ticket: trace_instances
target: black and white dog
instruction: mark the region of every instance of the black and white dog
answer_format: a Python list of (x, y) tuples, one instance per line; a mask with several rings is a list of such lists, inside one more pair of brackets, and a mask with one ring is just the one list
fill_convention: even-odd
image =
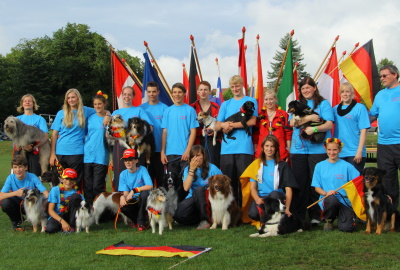
[(58, 172), (54, 171), (48, 171), (44, 173), (40, 176), (41, 183), (49, 183), (51, 189), (52, 188), (56, 186), (59, 185), (60, 181), (59, 175)]
[(45, 211), (47, 199), (42, 195), (38, 189), (25, 189), (23, 193), (24, 199), (24, 208), (26, 213), (27, 219), (33, 226), (33, 232), (36, 233), (40, 225), (42, 227), (41, 232), (44, 232), (45, 230), (47, 219), (47, 215)]
[(80, 201), (80, 206), (76, 212), (76, 232), (79, 233), (83, 229), (85, 229), (86, 233), (89, 233), (89, 228), (93, 223), (94, 219), (92, 215), (91, 216), (90, 211), (88, 203), (84, 200)]
[[(255, 107), (254, 103), (251, 101), (247, 101), (241, 106), (240, 111), (230, 116), (226, 119), (225, 118), (225, 122), (238, 122), (242, 123), (243, 127), (244, 127), (246, 132), (249, 136), (251, 135), (250, 130), (250, 129), (247, 124), (247, 122), (251, 117), (254, 113)], [(226, 137), (229, 139), (237, 140), (235, 139), (237, 138), (232, 136), (233, 130), (228, 133)], [(224, 136), (224, 140), (225, 142), (225, 138)]]
[(152, 152), (155, 148), (155, 143), (154, 136), (151, 129), (150, 125), (144, 120), (138, 117), (134, 117), (129, 119), (127, 129), (127, 139), (129, 146), (137, 151), (139, 158), (142, 153), (146, 152), (146, 163), (150, 163), (150, 157)]

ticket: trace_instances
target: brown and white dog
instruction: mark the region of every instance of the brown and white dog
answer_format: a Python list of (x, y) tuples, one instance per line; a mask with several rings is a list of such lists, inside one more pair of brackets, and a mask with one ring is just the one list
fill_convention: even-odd
[(126, 123), (122, 117), (122, 115), (117, 114), (112, 116), (110, 122), (107, 127), (107, 132), (106, 132), (108, 144), (113, 147), (116, 141), (118, 141), (119, 142), (121, 146), (125, 147), (126, 149), (131, 148), (127, 143), (126, 130)]
[(159, 226), (159, 235), (162, 235), (163, 229), (168, 225), (169, 229), (172, 230), (173, 217), (173, 213), (168, 210), (172, 209), (167, 205), (171, 203), (167, 198), (167, 191), (162, 187), (160, 188), (154, 188), (151, 190), (147, 200), (147, 208), (150, 224), (152, 229), (152, 233), (155, 233), (157, 222)]
[(45, 230), (47, 219), (47, 215), (45, 212), (47, 199), (40, 193), (39, 189), (27, 189), (23, 191), (24, 201), (24, 208), (26, 213), (27, 219), (33, 226), (33, 232), (36, 233), (40, 225), (42, 227), (41, 232), (44, 232)]
[(127, 132), (127, 137), (129, 146), (137, 151), (139, 158), (142, 153), (146, 152), (146, 163), (150, 163), (151, 152), (155, 149), (155, 145), (154, 136), (151, 129), (150, 125), (144, 120), (138, 117), (134, 117), (129, 119), (128, 123)]
[(215, 129), (216, 122), (217, 122), (216, 118), (213, 117), (207, 113), (202, 111), (201, 111), (198, 113), (197, 120), (199, 123), (203, 123), (202, 136), (205, 137), (207, 133), (207, 128), (213, 130), (213, 143), (214, 147), (216, 145), (216, 141), (217, 133)]
[(224, 175), (215, 175), (208, 178), (209, 192), (209, 198), (211, 206), (212, 212), (212, 219), (213, 223), (210, 229), (216, 229), (218, 225), (222, 224), (222, 230), (227, 230), (229, 226), (236, 226), (240, 221), (242, 215), (242, 211), (238, 206), (234, 198), (232, 188), (230, 184), (231, 180), (230, 178)]
[[(102, 213), (107, 209), (111, 210), (114, 214), (117, 214), (118, 212), (119, 207), (120, 203), (120, 197), (124, 195), (123, 194), (122, 192), (103, 192), (96, 196), (95, 200), (94, 198), (93, 209), (92, 214), (94, 218), (95, 224), (99, 224), (99, 220)], [(127, 217), (121, 212), (119, 213), (123, 218), (125, 224), (128, 224), (128, 217)]]

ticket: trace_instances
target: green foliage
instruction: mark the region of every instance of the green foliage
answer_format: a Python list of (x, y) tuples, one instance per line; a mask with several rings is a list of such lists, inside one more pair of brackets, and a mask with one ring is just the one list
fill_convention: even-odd
[(385, 66), (386, 65), (395, 65), (394, 62), (395, 61), (392, 61), (387, 58), (384, 58), (380, 60), (377, 64), (377, 70), (379, 71), (381, 67)]
[(234, 95), (233, 94), (230, 88), (228, 88), (223, 94), (224, 101), (231, 99)]

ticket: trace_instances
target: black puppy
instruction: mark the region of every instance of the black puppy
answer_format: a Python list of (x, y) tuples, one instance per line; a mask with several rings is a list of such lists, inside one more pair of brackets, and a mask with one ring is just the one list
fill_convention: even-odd
[[(308, 115), (319, 115), (306, 104), (296, 100), (292, 101), (288, 104), (288, 113), (292, 113), (295, 120), (299, 120)], [(301, 129), (300, 135), (303, 139), (308, 140), (312, 143), (321, 143), (325, 140), (326, 132), (318, 132), (311, 134), (313, 135), (308, 135), (304, 130), (305, 128), (310, 126), (315, 127), (325, 123), (326, 121), (322, 119), (320, 120), (322, 121), (318, 122), (309, 121), (297, 127)]]
[[(255, 107), (254, 103), (251, 101), (246, 101), (242, 106), (239, 112), (236, 113), (230, 116), (226, 119), (225, 118), (225, 122), (238, 122), (242, 123), (243, 127), (245, 128), (246, 132), (249, 136), (251, 135), (250, 130), (247, 124), (247, 122), (251, 117), (254, 113)], [(232, 136), (233, 132), (233, 130), (226, 134), (227, 138), (235, 140), (237, 138)], [(223, 138), (226, 143), (225, 137), (225, 135)]]

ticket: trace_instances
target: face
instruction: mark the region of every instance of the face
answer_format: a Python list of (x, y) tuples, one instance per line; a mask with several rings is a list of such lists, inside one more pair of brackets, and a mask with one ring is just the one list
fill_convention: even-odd
[(28, 168), (27, 166), (19, 165), (13, 165), (12, 167), (13, 171), (17, 178), (17, 179), (22, 180), (25, 178), (26, 174), (26, 172)]
[(33, 110), (34, 104), (32, 97), (28, 96), (29, 97), (25, 97), (22, 104), (25, 111), (26, 110)]
[(134, 97), (134, 95), (132, 89), (128, 88), (124, 88), (123, 90), (122, 97), (123, 95), (123, 100), (124, 104), (131, 106), (132, 105), (132, 101)]
[(354, 96), (354, 95), (350, 89), (346, 88), (344, 88), (341, 92), (340, 94), (341, 98), (342, 101), (346, 104), (350, 104)]
[(204, 99), (202, 100), (208, 99), (209, 93), (210, 95), (210, 90), (208, 86), (206, 85), (200, 84), (198, 88), (197, 93), (199, 95), (200, 99)]
[(276, 151), (276, 149), (273, 143), (274, 142), (268, 141), (266, 141), (263, 147), (264, 154), (265, 154), (267, 159), (273, 159), (274, 157), (274, 155)]
[(124, 161), (125, 167), (129, 170), (131, 170), (135, 168), (137, 163), (138, 163), (138, 159), (125, 159)]
[(234, 96), (237, 97), (241, 97), (239, 96), (243, 95), (243, 84), (241, 83), (236, 83), (238, 84), (234, 84), (230, 85), (231, 90)]
[(97, 113), (101, 113), (103, 112), (105, 107), (105, 103), (103, 103), (103, 101), (99, 99), (94, 99), (93, 103), (94, 109), (95, 109)]
[(79, 101), (78, 96), (74, 93), (72, 92), (67, 95), (67, 102), (71, 108), (76, 109), (78, 107), (78, 103)]
[(386, 69), (380, 71), (380, 78), (383, 86), (390, 89), (391, 88), (397, 84), (398, 80), (396, 76), (397, 75), (391, 74), (390, 70)]
[(150, 102), (158, 102), (158, 98), (160, 91), (156, 88), (158, 87), (147, 87), (147, 90), (146, 90), (148, 98)]
[(195, 160), (199, 161), (198, 162), (198, 166), (201, 166), (203, 163), (204, 156), (203, 155), (200, 151), (195, 154), (194, 155), (192, 159)]
[(277, 100), (273, 94), (269, 94), (271, 95), (265, 95), (264, 100), (264, 105), (269, 109), (275, 109), (276, 103)]
[(62, 179), (62, 182), (64, 186), (65, 190), (73, 190), (71, 189), (75, 186), (76, 182), (75, 180), (68, 178), (64, 179)]
[(306, 84), (301, 87), (301, 92), (305, 99), (309, 100), (313, 98), (314, 94), (315, 90), (316, 92), (316, 87), (314, 87), (308, 84)]
[(339, 158), (339, 154), (341, 150), (338, 145), (339, 144), (333, 143), (328, 143), (326, 146), (326, 150), (329, 160), (333, 161), (337, 161)]
[(182, 104), (184, 99), (185, 94), (182, 89), (176, 87), (172, 89), (172, 96), (174, 100), (175, 103)]

